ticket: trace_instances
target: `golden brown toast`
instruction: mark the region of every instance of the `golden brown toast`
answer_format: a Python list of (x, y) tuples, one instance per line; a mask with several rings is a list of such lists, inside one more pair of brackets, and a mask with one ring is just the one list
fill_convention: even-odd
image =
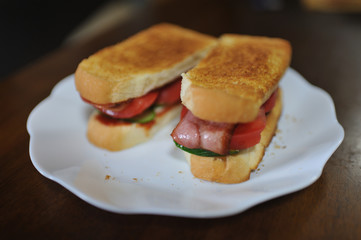
[(105, 123), (100, 119), (105, 118), (98, 111), (94, 111), (90, 118), (89, 117), (87, 132), (87, 137), (90, 142), (96, 146), (111, 151), (117, 151), (127, 149), (149, 140), (163, 127), (176, 117), (180, 115), (181, 105), (179, 104), (168, 107), (163, 113), (157, 115), (153, 121), (145, 124), (133, 123), (129, 123), (122, 121), (118, 123), (112, 124), (113, 120), (109, 123)]
[(290, 63), (291, 55), (291, 47), (288, 41), (282, 39), (231, 34), (224, 34), (220, 38), (217, 46), (213, 48), (205, 58), (194, 68), (182, 75), (182, 89), (181, 94), (182, 102), (196, 117), (206, 120), (220, 122), (236, 123), (253, 121), (256, 117), (260, 107), (270, 96), (277, 87), (280, 80)]
[(151, 27), (138, 33), (131, 37), (117, 44), (105, 48), (95, 53), (80, 63), (75, 74), (75, 81), (76, 87), (82, 97), (90, 101), (98, 104), (119, 102), (144, 95), (144, 94), (173, 80), (182, 73), (196, 65), (216, 43), (216, 38), (171, 24), (163, 23)]

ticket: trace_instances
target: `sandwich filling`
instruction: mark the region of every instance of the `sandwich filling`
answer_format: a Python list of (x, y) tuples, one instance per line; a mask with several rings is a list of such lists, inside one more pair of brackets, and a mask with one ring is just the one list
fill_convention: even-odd
[(218, 156), (224, 156), (237, 153), (241, 150), (251, 147), (259, 143), (261, 138), (261, 133), (264, 129), (266, 125), (266, 114), (270, 112), (274, 106), (277, 98), (278, 90), (276, 90), (264, 104), (260, 108), (258, 116), (254, 121), (246, 123), (238, 123), (238, 124), (214, 122), (200, 119), (193, 115), (184, 105), (183, 108), (180, 121), (173, 131), (171, 135), (177, 147), (183, 150), (196, 155), (209, 157)]
[(158, 89), (156, 89), (140, 97), (135, 98), (125, 101), (117, 103), (101, 104), (97, 104), (90, 101), (86, 99), (82, 98), (84, 101), (90, 104), (102, 113), (112, 118), (124, 121), (140, 123), (146, 123), (151, 121), (155, 118), (156, 114), (155, 109), (157, 107), (174, 105), (180, 103), (181, 77), (180, 77), (168, 84)]

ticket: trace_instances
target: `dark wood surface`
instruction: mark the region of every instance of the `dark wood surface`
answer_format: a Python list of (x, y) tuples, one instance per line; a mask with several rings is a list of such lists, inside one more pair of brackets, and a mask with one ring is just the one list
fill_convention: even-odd
[[(174, 3), (151, 4), (114, 29), (96, 37), (75, 45), (61, 47), (55, 51), (32, 63), (0, 82), (0, 97), (1, 101), (0, 130), (0, 239), (34, 238), (39, 239), (75, 239), (146, 239), (150, 238), (169, 239), (360, 239), (361, 235), (361, 25), (361, 16), (357, 14), (331, 14), (308, 12), (297, 6), (286, 6), (282, 11), (256, 11), (234, 1), (195, 1), (178, 1)], [(213, 219), (195, 219), (150, 215), (125, 215), (106, 212), (86, 203), (58, 184), (44, 177), (33, 167), (29, 155), (29, 136), (26, 130), (27, 117), (33, 108), (48, 95), (56, 83), (69, 74), (73, 73), (79, 61), (101, 47), (117, 42), (141, 29), (161, 21), (167, 21), (217, 36), (225, 32), (283, 37), (289, 40), (293, 47), (293, 58), (291, 66), (303, 75), (309, 82), (326, 90), (334, 100), (338, 119), (345, 130), (345, 140), (328, 161), (321, 176), (314, 184), (300, 191), (277, 198), (258, 205), (242, 213), (228, 217)], [(2, 56), (2, 61), (6, 61), (6, 56)]]

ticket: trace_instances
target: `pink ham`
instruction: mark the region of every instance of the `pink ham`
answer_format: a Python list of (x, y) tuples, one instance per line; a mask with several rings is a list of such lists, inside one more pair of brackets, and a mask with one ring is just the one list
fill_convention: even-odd
[(178, 143), (188, 148), (194, 149), (195, 148), (200, 148), (208, 150), (222, 155), (228, 153), (229, 144), (235, 124), (219, 123), (208, 121), (202, 120), (196, 117), (189, 111), (188, 111), (178, 124), (171, 134), (174, 140)]
[(171, 135), (176, 142), (188, 148), (199, 148), (200, 146), (200, 137), (199, 128), (197, 124), (194, 120), (195, 120), (195, 118), (188, 110), (188, 113), (181, 120), (173, 131)]

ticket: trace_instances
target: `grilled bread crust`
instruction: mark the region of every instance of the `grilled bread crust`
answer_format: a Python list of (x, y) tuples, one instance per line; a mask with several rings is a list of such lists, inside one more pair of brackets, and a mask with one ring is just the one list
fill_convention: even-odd
[(111, 151), (118, 151), (126, 149), (150, 140), (159, 130), (180, 114), (181, 108), (181, 104), (176, 105), (172, 106), (165, 112), (156, 116), (153, 122), (145, 124), (132, 123), (116, 124), (105, 124), (100, 120), (98, 119), (99, 111), (94, 111), (89, 119), (88, 124), (87, 133), (87, 137), (90, 142), (96, 146)]
[(133, 98), (141, 96), (153, 89), (163, 86), (173, 80), (181, 74), (196, 65), (217, 42), (216, 38), (171, 24), (165, 23), (161, 23), (144, 30), (125, 40), (117, 44), (105, 48), (95, 53), (88, 58), (81, 61), (75, 73), (75, 81), (76, 87), (82, 97), (92, 102), (100, 104), (121, 102)]
[(182, 74), (182, 88), (181, 95), (182, 103), (196, 116), (201, 119), (218, 122), (236, 123), (253, 121), (257, 116), (260, 107), (270, 96), (277, 87), (279, 82), (290, 63), (291, 55), (291, 47), (288, 41), (282, 39), (231, 34), (225, 34), (220, 37), (218, 45), (212, 49), (206, 57), (194, 68), (186, 73)]
[(267, 116), (267, 121), (265, 129), (262, 131), (260, 143), (250, 148), (242, 150), (239, 154), (222, 157), (203, 157), (184, 152), (186, 158), (189, 162), (192, 174), (197, 178), (209, 181), (230, 184), (243, 182), (249, 179), (251, 172), (257, 168), (263, 157), (266, 149), (270, 143), (276, 131), (278, 122), (282, 109), (281, 93), (279, 91), (275, 106)]

